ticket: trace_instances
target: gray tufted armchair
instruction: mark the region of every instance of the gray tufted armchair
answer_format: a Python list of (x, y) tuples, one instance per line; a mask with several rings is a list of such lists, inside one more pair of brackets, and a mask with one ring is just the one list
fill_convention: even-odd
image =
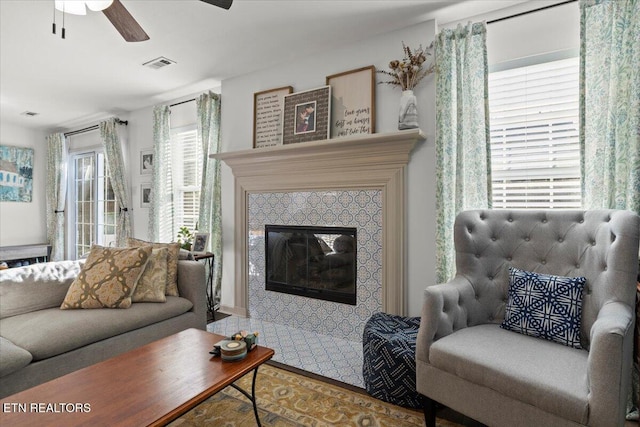
[[(426, 289), (416, 351), (417, 373), (417, 390), (426, 397), (425, 414), (428, 426), (435, 426), (435, 407), (437, 402), (490, 426), (622, 426), (631, 377), (635, 296), (640, 227), (640, 218), (631, 212), (610, 210), (573, 211), (553, 210), (481, 210), (460, 213), (455, 222), (456, 276), (448, 283), (431, 286)], [(581, 329), (581, 350), (502, 329), (499, 325), (504, 318), (509, 283), (508, 266), (534, 272), (572, 277), (585, 276)]]

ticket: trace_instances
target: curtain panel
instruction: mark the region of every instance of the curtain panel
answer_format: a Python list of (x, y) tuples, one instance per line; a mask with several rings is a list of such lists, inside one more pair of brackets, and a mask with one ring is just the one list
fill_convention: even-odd
[(59, 261), (64, 259), (65, 247), (65, 210), (67, 182), (67, 145), (66, 138), (63, 133), (57, 133), (47, 136), (47, 170), (46, 193), (46, 208), (47, 236), (51, 249), (50, 261)]
[(222, 265), (222, 237), (221, 214), (221, 194), (220, 161), (209, 157), (212, 154), (217, 154), (220, 149), (219, 131), (220, 127), (220, 96), (214, 93), (209, 92), (199, 96), (196, 100), (197, 114), (197, 131), (203, 150), (203, 163), (198, 227), (200, 232), (210, 233), (211, 250), (214, 254), (214, 278), (215, 282), (214, 301), (219, 302), (219, 291), (221, 287)]
[(118, 118), (112, 118), (99, 124), (100, 136), (102, 140), (104, 149), (106, 162), (109, 169), (111, 183), (119, 209), (116, 221), (116, 246), (121, 247), (126, 246), (126, 240), (131, 234), (131, 220), (129, 188), (127, 177), (127, 168), (125, 167), (121, 142), (118, 132)]
[(435, 50), (436, 68), (436, 252), (436, 269), (437, 283), (444, 283), (455, 274), (455, 258), (453, 238), (453, 226), (456, 215), (463, 210), (489, 208), (491, 203), (491, 181), (488, 91), (488, 74), (485, 23), (470, 23), (465, 26), (460, 25), (455, 29), (445, 29), (436, 36)]
[(580, 131), (583, 201), (584, 208), (600, 208), (627, 209), (640, 214), (640, 0), (590, 0), (580, 2), (580, 29), (581, 33), (580, 60)]
[(153, 108), (153, 140), (154, 160), (149, 217), (149, 240), (157, 242), (170, 242), (174, 240), (173, 231), (175, 222), (173, 204), (173, 188), (170, 127), (170, 107), (166, 105), (160, 105)]

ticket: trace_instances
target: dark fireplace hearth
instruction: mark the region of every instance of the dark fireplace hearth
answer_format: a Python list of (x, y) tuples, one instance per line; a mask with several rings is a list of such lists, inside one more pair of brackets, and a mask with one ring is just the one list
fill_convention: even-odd
[(266, 290), (286, 293), (341, 303), (356, 305), (356, 271), (357, 237), (355, 228), (339, 227), (318, 227), (274, 225), (265, 225), (266, 283)]

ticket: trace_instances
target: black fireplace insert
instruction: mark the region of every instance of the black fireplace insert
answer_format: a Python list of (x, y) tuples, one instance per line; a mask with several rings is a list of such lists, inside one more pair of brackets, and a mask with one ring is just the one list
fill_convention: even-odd
[(356, 305), (357, 237), (356, 228), (271, 225), (265, 225), (266, 283), (266, 290), (286, 293), (347, 304)]

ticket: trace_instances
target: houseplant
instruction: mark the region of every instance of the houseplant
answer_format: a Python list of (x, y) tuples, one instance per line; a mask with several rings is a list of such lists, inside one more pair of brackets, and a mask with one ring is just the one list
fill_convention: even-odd
[(390, 71), (384, 70), (378, 70), (377, 72), (392, 78), (391, 80), (380, 82), (381, 83), (400, 87), (402, 94), (400, 102), (398, 125), (398, 130), (416, 128), (418, 127), (418, 121), (416, 99), (413, 90), (423, 79), (436, 71), (433, 63), (427, 66), (425, 63), (428, 56), (432, 56), (433, 42), (427, 48), (423, 48), (421, 44), (418, 49), (412, 49), (403, 42), (402, 43), (404, 56), (402, 60), (394, 60), (390, 61), (389, 66)]
[(180, 245), (181, 248), (187, 250), (191, 250), (194, 235), (187, 227), (181, 226), (177, 234), (177, 241)]

